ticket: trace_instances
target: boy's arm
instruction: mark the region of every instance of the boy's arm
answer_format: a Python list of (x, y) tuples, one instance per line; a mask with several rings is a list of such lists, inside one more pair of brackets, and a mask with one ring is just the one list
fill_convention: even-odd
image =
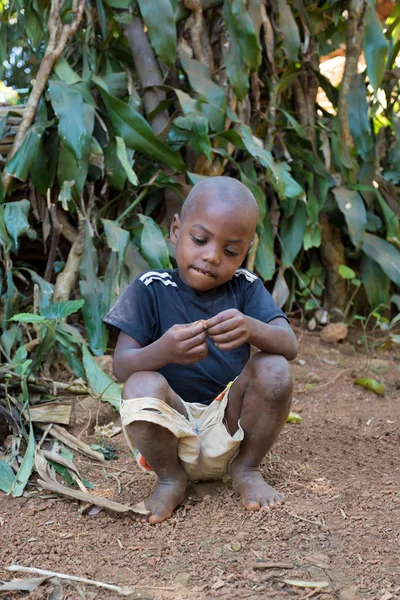
[(232, 350), (247, 342), (256, 347), (263, 352), (270, 354), (278, 354), (283, 356), (288, 360), (293, 360), (296, 356), (298, 352), (298, 344), (296, 336), (285, 319), (281, 317), (273, 318), (269, 323), (265, 323), (254, 318), (247, 316), (235, 309), (230, 309), (220, 313), (206, 322), (207, 330), (208, 335), (218, 348), (223, 351)]
[(155, 371), (170, 363), (191, 364), (202, 360), (206, 357), (208, 350), (204, 323), (200, 321), (194, 324), (182, 325), (174, 325), (160, 338), (147, 346), (143, 346), (136, 340), (124, 332), (120, 331), (113, 361), (113, 369), (115, 377), (123, 384), (133, 373), (141, 371)]

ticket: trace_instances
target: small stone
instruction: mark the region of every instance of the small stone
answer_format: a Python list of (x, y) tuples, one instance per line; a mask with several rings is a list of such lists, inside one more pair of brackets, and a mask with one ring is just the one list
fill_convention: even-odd
[(232, 550), (236, 552), (238, 552), (241, 548), (241, 544), (238, 542), (234, 542), (232, 545)]
[(322, 309), (318, 309), (315, 314), (315, 317), (319, 324), (324, 325), (326, 325), (328, 322), (328, 313), (327, 311)]
[(306, 363), (306, 361), (302, 359), (298, 359), (296, 362), (301, 366), (304, 366)]
[(372, 372), (378, 375), (385, 374), (389, 373), (391, 370), (391, 366), (390, 362), (385, 360), (379, 359), (373, 359), (370, 361), (370, 365), (369, 367)]
[(346, 338), (348, 333), (348, 329), (345, 323), (332, 323), (327, 325), (320, 333), (320, 338), (324, 341), (328, 343), (332, 343), (337, 342)]
[(307, 326), (307, 327), (310, 331), (314, 331), (317, 325), (316, 319), (313, 317), (308, 321)]

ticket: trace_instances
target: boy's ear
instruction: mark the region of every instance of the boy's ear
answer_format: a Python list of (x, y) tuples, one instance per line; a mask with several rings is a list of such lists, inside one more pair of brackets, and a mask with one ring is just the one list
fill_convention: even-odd
[(170, 229), (170, 239), (172, 243), (176, 244), (180, 227), (181, 223), (181, 220), (178, 214), (175, 214), (172, 221)]

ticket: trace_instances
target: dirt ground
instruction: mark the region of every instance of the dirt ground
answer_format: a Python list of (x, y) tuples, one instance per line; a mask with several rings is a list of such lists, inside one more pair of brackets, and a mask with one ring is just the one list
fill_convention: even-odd
[[(316, 335), (298, 332), (301, 339), (299, 358), (293, 363), (295, 388), (293, 408), (305, 419), (300, 423), (287, 424), (272, 452), (263, 462), (262, 469), (266, 479), (286, 496), (286, 504), (271, 512), (251, 513), (243, 508), (239, 498), (226, 483), (205, 483), (193, 485), (187, 503), (176, 511), (168, 522), (155, 526), (139, 524), (103, 511), (95, 516), (80, 515), (78, 502), (52, 497), (32, 486), (24, 497), (16, 499), (0, 495), (0, 578), (7, 580), (28, 575), (10, 573), (3, 568), (13, 563), (61, 572), (133, 588), (130, 599), (200, 599), (204, 598), (253, 599), (393, 600), (400, 598), (400, 460), (399, 439), (400, 361), (393, 351), (388, 351), (371, 366), (379, 373), (371, 375), (386, 385), (386, 398), (353, 384), (354, 377), (363, 375), (367, 357), (357, 352), (351, 343), (325, 345)], [(120, 433), (112, 441), (118, 447), (119, 459), (98, 466), (85, 457), (75, 457), (83, 476), (96, 485), (97, 492), (124, 503), (136, 503), (152, 489), (154, 479), (138, 469), (126, 450), (123, 437)], [(13, 599), (28, 597), (32, 600), (78, 598), (109, 600), (119, 597), (116, 593), (86, 585), (63, 583), (63, 591), (50, 581), (28, 595), (20, 592), (6, 593), (1, 597)], [(75, 414), (75, 434), (84, 431), (82, 439), (91, 443), (88, 411), (81, 407)], [(328, 584), (323, 588), (300, 588), (284, 581), (303, 580)]]

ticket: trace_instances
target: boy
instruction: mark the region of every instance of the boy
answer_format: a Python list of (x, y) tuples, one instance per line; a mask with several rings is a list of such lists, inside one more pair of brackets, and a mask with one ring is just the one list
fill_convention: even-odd
[[(241, 495), (244, 506), (250, 510), (270, 509), (282, 501), (282, 496), (264, 481), (259, 470), (260, 462), (269, 450), (287, 419), (291, 403), (292, 380), (288, 363), (297, 355), (297, 340), (284, 315), (264, 287), (260, 279), (248, 271), (240, 268), (251, 246), (258, 218), (257, 203), (247, 187), (236, 180), (226, 177), (213, 177), (196, 184), (183, 204), (181, 216), (175, 215), (169, 234), (176, 247), (177, 270), (150, 271), (133, 280), (104, 321), (120, 330), (114, 357), (114, 374), (124, 385), (122, 397), (121, 418), (127, 440), (142, 467), (154, 471), (158, 478), (155, 490), (143, 503), (148, 515), (136, 519), (157, 523), (169, 518), (176, 507), (185, 499), (188, 480), (221, 479), (230, 472), (233, 488)], [(250, 345), (260, 350), (250, 359)]]

